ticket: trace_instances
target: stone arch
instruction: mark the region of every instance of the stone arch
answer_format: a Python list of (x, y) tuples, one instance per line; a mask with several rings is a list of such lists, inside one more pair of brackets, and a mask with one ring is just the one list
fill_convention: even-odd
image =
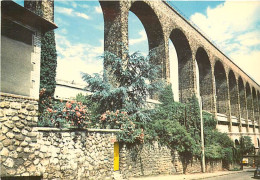
[(155, 48), (157, 48), (164, 44), (164, 40), (162, 27), (158, 17), (152, 8), (146, 3), (142, 1), (135, 1), (131, 6), (129, 10), (132, 12), (139, 18), (143, 25), (147, 34), (149, 46), (150, 51), (151, 50)]
[(197, 92), (200, 94), (202, 101), (202, 106), (203, 110), (208, 110), (206, 111), (212, 112), (214, 108), (213, 97), (213, 89), (212, 78), (211, 65), (207, 52), (201, 47), (199, 47), (196, 53), (196, 61), (198, 66), (199, 74), (199, 86), (200, 92)]
[(136, 15), (143, 25), (147, 35), (148, 41), (149, 50), (152, 54), (152, 58), (151, 59), (152, 63), (163, 66), (162, 67), (162, 77), (166, 78), (166, 65), (165, 61), (166, 57), (165, 48), (165, 44), (164, 35), (161, 23), (157, 15), (153, 9), (146, 2), (142, 1), (134, 1), (131, 5), (129, 11), (133, 12)]
[(246, 104), (245, 87), (243, 81), (241, 77), (239, 77), (238, 80), (239, 96), (240, 104), (241, 118), (245, 120), (247, 119), (247, 115)]
[[(151, 62), (155, 64), (161, 65), (161, 71), (162, 77), (166, 77), (165, 48), (165, 44), (163, 32), (160, 21), (158, 17), (154, 11), (147, 2), (141, 1), (128, 2), (122, 1), (103, 1), (99, 0), (103, 12), (104, 20), (104, 50), (115, 54), (122, 58), (123, 60), (127, 60), (127, 56), (125, 54), (126, 50), (128, 50), (128, 15), (129, 11), (133, 12), (139, 19), (143, 25), (147, 35), (149, 47), (149, 50), (154, 50)], [(104, 68), (108, 70), (108, 73), (113, 70), (106, 66), (106, 62), (105, 64)], [(113, 85), (113, 77), (110, 77), (109, 80)], [(104, 58), (104, 63), (106, 61)]]
[(192, 52), (187, 38), (183, 32), (179, 29), (173, 29), (170, 35), (170, 39), (172, 42), (175, 48), (177, 55), (178, 59), (179, 87), (179, 98), (180, 102), (186, 102), (187, 98), (191, 97), (194, 93), (195, 95), (194, 88), (194, 71), (192, 57)]
[(237, 118), (239, 117), (239, 113), (238, 98), (238, 94), (237, 83), (235, 75), (233, 71), (234, 70), (230, 70), (228, 75), (229, 83), (229, 89), (230, 99), (231, 111), (231, 115), (237, 117)]
[(252, 121), (254, 120), (253, 113), (253, 102), (251, 89), (248, 82), (246, 84), (246, 93), (247, 107), (248, 115), (248, 119)]
[(216, 86), (216, 97), (217, 109), (217, 113), (228, 115), (228, 90), (227, 81), (226, 72), (223, 65), (220, 61), (216, 61), (215, 65), (214, 66), (214, 74)]

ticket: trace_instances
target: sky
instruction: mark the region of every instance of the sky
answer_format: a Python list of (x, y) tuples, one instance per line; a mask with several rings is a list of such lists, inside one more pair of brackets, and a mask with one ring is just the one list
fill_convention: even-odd
[[(199, 27), (200, 31), (216, 44), (218, 48), (260, 85), (260, 72), (259, 74), (260, 63), (260, 1), (171, 1), (170, 4), (174, 6), (187, 19), (191, 21)], [(101, 72), (103, 68), (103, 63), (100, 57), (103, 53), (104, 45), (104, 24), (102, 11), (98, 1), (61, 1), (55, 0), (55, 18), (54, 20), (58, 27), (55, 31), (57, 49), (58, 57), (57, 78), (58, 79), (83, 83), (81, 76), (81, 72), (94, 73)], [(130, 52), (140, 51), (145, 56), (148, 52), (148, 43), (145, 31), (139, 19), (131, 12), (129, 12), (129, 48)], [(177, 62), (176, 56), (172, 55), (173, 61)], [(22, 5), (23, 1), (16, 1)], [(170, 52), (174, 52), (174, 48), (172, 47)], [(172, 67), (175, 72), (177, 66)]]

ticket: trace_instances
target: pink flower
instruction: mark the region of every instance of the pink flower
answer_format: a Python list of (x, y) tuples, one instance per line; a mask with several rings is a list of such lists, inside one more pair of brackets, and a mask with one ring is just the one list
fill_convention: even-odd
[(50, 108), (46, 109), (50, 112), (52, 112), (54, 111)]
[(76, 113), (77, 117), (80, 117), (81, 115), (81, 113), (77, 111)]
[(68, 102), (67, 101), (66, 106), (67, 108), (71, 108), (71, 104)]
[(79, 108), (78, 105), (77, 107), (76, 105), (75, 110), (77, 110), (78, 112)]
[(101, 115), (101, 119), (103, 122), (106, 118), (106, 114), (105, 113)]

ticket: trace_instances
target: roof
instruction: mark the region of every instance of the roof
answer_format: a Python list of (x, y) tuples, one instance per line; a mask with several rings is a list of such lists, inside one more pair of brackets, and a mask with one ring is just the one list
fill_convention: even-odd
[(14, 21), (20, 22), (29, 26), (37, 29), (44, 33), (46, 32), (57, 28), (56, 24), (53, 23), (39, 16), (27, 9), (12, 1), (1, 1), (1, 17), (6, 19), (10, 19)]

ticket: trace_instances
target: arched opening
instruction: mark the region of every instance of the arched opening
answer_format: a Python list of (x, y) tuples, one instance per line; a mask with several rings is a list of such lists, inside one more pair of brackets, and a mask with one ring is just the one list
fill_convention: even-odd
[(239, 94), (240, 104), (240, 108), (242, 121), (245, 121), (247, 118), (246, 101), (245, 94), (245, 89), (243, 81), (241, 77), (239, 77), (238, 80)]
[(239, 142), (238, 139), (235, 139), (235, 146), (239, 146)]
[[(250, 121), (251, 123), (254, 119), (253, 114), (253, 102), (251, 89), (248, 82), (246, 84), (246, 96), (247, 104), (248, 118)], [(251, 124), (250, 122), (249, 124)]]
[(259, 149), (260, 145), (259, 138), (257, 138), (257, 146)]
[(128, 32), (129, 50), (130, 54), (134, 53), (135, 52), (139, 52), (141, 55), (146, 56), (148, 55), (149, 51), (148, 42), (146, 32), (143, 25), (136, 15), (130, 11), (129, 10), (128, 21)]
[(259, 118), (259, 114), (258, 101), (256, 91), (254, 87), (252, 89), (253, 101), (254, 111), (254, 115), (255, 125), (258, 125)]
[(186, 37), (183, 32), (179, 29), (174, 29), (171, 33), (170, 35), (170, 39), (174, 46), (177, 53), (178, 63), (178, 68), (179, 88), (179, 101), (182, 102), (186, 102), (187, 98), (191, 97), (195, 92), (194, 89), (194, 71), (192, 59), (192, 55), (189, 43)]
[(161, 25), (161, 24), (156, 14), (152, 8), (146, 3), (141, 1), (134, 1), (129, 10), (136, 15), (141, 22), (145, 30), (147, 36), (149, 49), (149, 52), (151, 56), (151, 63), (162, 66), (161, 73), (161, 77), (166, 78), (166, 67), (165, 58), (166, 60), (165, 51), (165, 43), (163, 35), (163, 31)]
[(229, 79), (229, 90), (230, 98), (231, 112), (231, 116), (235, 116), (237, 118), (239, 117), (239, 113), (238, 98), (238, 93), (237, 84), (234, 72), (231, 70), (230, 69), (228, 77)]
[(90, 74), (103, 72), (103, 60), (99, 58), (104, 53), (104, 21), (101, 7), (98, 1), (93, 2), (85, 1), (55, 1), (54, 6), (54, 13), (55, 11), (54, 22), (60, 27), (55, 30), (56, 45), (58, 57), (57, 58), (56, 82), (57, 82), (55, 93), (55, 98), (74, 98), (79, 93), (86, 93), (83, 90), (85, 83), (82, 77), (82, 73), (86, 73)]
[(196, 84), (199, 85), (198, 92), (201, 97), (202, 102), (202, 106), (203, 110), (205, 110), (211, 112), (213, 111), (213, 92), (212, 77), (211, 66), (208, 55), (204, 49), (200, 47), (201, 48), (198, 48), (196, 55), (196, 60), (198, 68), (198, 76), (199, 83)]
[(227, 80), (226, 73), (224, 67), (220, 61), (217, 61), (215, 64), (214, 68), (214, 72), (216, 87), (216, 97), (217, 109), (217, 113), (228, 115), (228, 101)]
[(172, 85), (172, 89), (174, 97), (174, 101), (179, 102), (179, 87), (178, 70), (178, 59), (176, 50), (172, 42), (172, 41), (169, 40), (169, 56), (170, 72), (170, 81)]

